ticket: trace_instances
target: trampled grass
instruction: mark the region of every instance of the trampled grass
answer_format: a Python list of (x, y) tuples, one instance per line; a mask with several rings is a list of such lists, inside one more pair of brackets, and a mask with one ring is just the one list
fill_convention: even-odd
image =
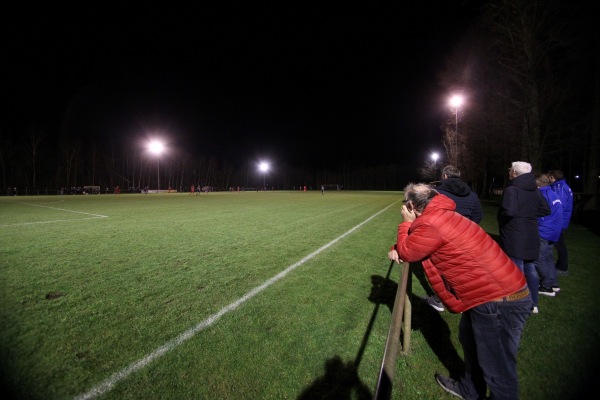
[[(262, 192), (235, 193), (72, 196), (0, 198), (1, 348), (3, 385), (12, 397), (35, 399), (111, 398), (118, 399), (257, 399), (372, 398), (380, 368), (399, 268), (392, 269), (391, 281), (384, 280), (390, 266), (385, 254), (395, 237), (401, 203), (397, 192)], [(598, 361), (598, 306), (592, 297), (599, 280), (595, 266), (599, 258), (598, 237), (576, 224), (569, 231), (572, 273), (561, 281), (562, 293), (556, 299), (540, 298), (540, 313), (529, 320), (520, 353), (521, 390), (523, 399), (572, 398)], [(393, 398), (450, 398), (436, 386), (432, 373), (460, 367), (462, 352), (456, 336), (459, 316), (435, 311), (414, 300), (411, 353), (398, 359)], [(492, 234), (496, 226), (492, 208), (488, 208), (484, 227)], [(415, 277), (412, 290), (419, 296), (424, 290)]]

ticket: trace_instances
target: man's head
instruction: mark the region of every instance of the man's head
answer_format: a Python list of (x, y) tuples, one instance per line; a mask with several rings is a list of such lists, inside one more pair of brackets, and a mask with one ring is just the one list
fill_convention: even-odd
[(512, 179), (523, 174), (531, 172), (532, 168), (531, 164), (521, 161), (515, 161), (517, 162), (512, 162), (512, 166), (509, 170), (509, 179), (513, 180)]
[(564, 175), (562, 171), (560, 170), (550, 170), (548, 173), (549, 179), (550, 177), (550, 182), (553, 183), (558, 180), (560, 180), (564, 178)]
[(428, 205), (432, 198), (439, 194), (437, 191), (428, 185), (423, 183), (419, 183), (415, 184), (411, 183), (404, 188), (405, 194), (405, 203), (410, 203), (413, 209), (418, 215), (422, 213), (426, 206)]
[(460, 170), (456, 167), (452, 165), (446, 165), (442, 170), (442, 175), (443, 179), (454, 178), (452, 177), (460, 178), (461, 173)]
[(549, 186), (551, 183), (549, 176), (546, 174), (536, 174), (535, 177), (536, 183), (539, 189), (541, 187)]

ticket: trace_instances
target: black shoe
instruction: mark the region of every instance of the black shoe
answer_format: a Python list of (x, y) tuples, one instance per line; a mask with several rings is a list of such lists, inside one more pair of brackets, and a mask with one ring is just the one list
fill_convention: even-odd
[(539, 286), (538, 292), (540, 295), (544, 295), (553, 297), (556, 296), (556, 292), (551, 288), (550, 289), (542, 286)]
[(443, 312), (445, 310), (443, 304), (436, 296), (432, 295), (433, 296), (430, 296), (425, 299), (426, 303), (439, 312)]
[(563, 270), (557, 269), (557, 275), (560, 276), (568, 276), (569, 274), (568, 270)]
[(466, 398), (462, 395), (458, 382), (453, 379), (441, 375), (436, 373), (435, 378), (438, 384), (447, 392), (460, 398), (464, 400)]

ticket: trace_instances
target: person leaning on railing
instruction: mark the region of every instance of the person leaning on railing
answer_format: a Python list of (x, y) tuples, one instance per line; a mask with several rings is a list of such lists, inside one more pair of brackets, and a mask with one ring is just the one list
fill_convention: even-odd
[(439, 374), (435, 375), (436, 381), (445, 391), (465, 399), (485, 398), (487, 386), (494, 399), (518, 399), (517, 350), (526, 320), (531, 315), (532, 301), (524, 275), (499, 246), (478, 224), (455, 212), (455, 202), (425, 184), (410, 184), (405, 189), (405, 203), (402, 207), (403, 222), (399, 224), (397, 242), (388, 253), (389, 260), (412, 262), (422, 261), (423, 269), (433, 289), (450, 312), (461, 313), (458, 336), (464, 352), (465, 371), (461, 379), (457, 381)]

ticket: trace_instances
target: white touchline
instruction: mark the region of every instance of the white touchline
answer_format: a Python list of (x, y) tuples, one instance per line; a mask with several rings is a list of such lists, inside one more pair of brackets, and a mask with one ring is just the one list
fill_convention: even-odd
[(83, 212), (65, 209), (41, 205), (28, 203), (24, 202), (17, 202), (20, 204), (30, 205), (31, 206), (45, 208), (61, 211), (74, 213), (88, 215), (99, 218), (106, 218), (109, 216), (102, 215)]
[(356, 230), (398, 202), (394, 202), (343, 234), (302, 259), (248, 292), (243, 296), (207, 318), (194, 327), (184, 332), (172, 340), (166, 343), (141, 359), (132, 363), (121, 371), (115, 373), (103, 382), (95, 386), (87, 392), (76, 397), (75, 400), (83, 400), (92, 399), (102, 395), (109, 391), (118, 383), (133, 373), (143, 368), (156, 359), (164, 355), (186, 341), (192, 338), (198, 333), (214, 324), (225, 314), (236, 309), (241, 305), (273, 284), (286, 276), (286, 275)]

